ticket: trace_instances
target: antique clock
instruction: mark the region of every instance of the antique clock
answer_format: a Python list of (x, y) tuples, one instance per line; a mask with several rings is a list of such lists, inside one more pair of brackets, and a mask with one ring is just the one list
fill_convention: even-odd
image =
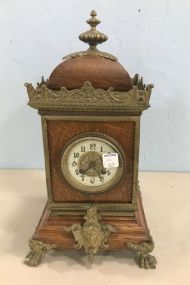
[(92, 28), (79, 36), (80, 40), (89, 44), (89, 48), (85, 51), (73, 53), (63, 58), (63, 62), (54, 69), (47, 81), (43, 80), (35, 87), (31, 84), (26, 83), (30, 106), (38, 110), (42, 120), (48, 200), (41, 218), (34, 234), (29, 242), (30, 250), (25, 261), (29, 266), (37, 266), (40, 262), (43, 254), (52, 249), (84, 249), (92, 263), (96, 253), (101, 250), (133, 250), (138, 254), (140, 267), (147, 268), (155, 268), (157, 259), (149, 253), (153, 250), (154, 245), (148, 229), (143, 210), (138, 180), (138, 161), (139, 151), (140, 117), (143, 111), (149, 107), (149, 101), (153, 85), (145, 85), (142, 79), (137, 74), (131, 79), (128, 73), (113, 55), (98, 50), (97, 45), (107, 40), (107, 36), (97, 30), (96, 26), (101, 22), (96, 18), (96, 11), (91, 11), (91, 17), (87, 22)]

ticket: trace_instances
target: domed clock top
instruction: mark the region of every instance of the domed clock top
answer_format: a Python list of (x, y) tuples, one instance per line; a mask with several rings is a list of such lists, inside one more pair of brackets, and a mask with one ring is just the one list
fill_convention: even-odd
[[(39, 109), (63, 109), (67, 110), (71, 108), (77, 110), (87, 109), (97, 111), (102, 111), (107, 109), (124, 112), (130, 109), (141, 112), (149, 107), (149, 100), (153, 84), (144, 85), (142, 77), (140, 79), (137, 73), (132, 79), (126, 69), (117, 61), (117, 58), (109, 54), (98, 50), (97, 45), (102, 43), (109, 38), (95, 28), (100, 22), (96, 17), (96, 13), (93, 9), (91, 13), (91, 18), (86, 22), (91, 25), (91, 29), (83, 33), (78, 37), (84, 42), (89, 44), (89, 48), (85, 51), (73, 53), (63, 58), (63, 62), (58, 65), (51, 73), (48, 80), (44, 82), (44, 79), (38, 84), (36, 89), (30, 84), (26, 83), (30, 101), (29, 104), (33, 107)], [(88, 105), (88, 99), (92, 103)], [(75, 104), (77, 100), (78, 104)]]
[(79, 39), (85, 43), (89, 44), (89, 48), (85, 51), (76, 52), (63, 57), (63, 62), (56, 67), (51, 74), (48, 81), (47, 86), (51, 89), (57, 90), (64, 86), (68, 89), (73, 89), (82, 87), (86, 81), (90, 81), (95, 88), (100, 88), (105, 90), (112, 86), (115, 90), (122, 91), (127, 91), (132, 89), (132, 82), (130, 77), (128, 73), (122, 65), (118, 62), (116, 57), (108, 53), (98, 50), (97, 45), (98, 45), (106, 41), (108, 38), (107, 36), (96, 29), (96, 26), (101, 22), (96, 17), (97, 13), (93, 10), (91, 13), (91, 18), (87, 22), (91, 28), (87, 31), (79, 35)]

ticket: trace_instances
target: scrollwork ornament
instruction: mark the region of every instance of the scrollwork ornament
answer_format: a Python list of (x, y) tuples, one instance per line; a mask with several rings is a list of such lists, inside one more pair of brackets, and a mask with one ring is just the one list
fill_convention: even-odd
[(85, 223), (82, 225), (78, 223), (76, 223), (68, 227), (65, 227), (63, 231), (72, 232), (73, 235), (76, 243), (75, 248), (80, 249), (84, 248), (86, 253), (88, 254), (88, 258), (91, 263), (94, 261), (94, 257), (97, 252), (101, 249), (105, 249), (109, 247), (108, 240), (109, 237), (112, 232), (116, 232), (116, 230), (113, 226), (100, 223), (101, 217), (97, 212), (97, 209), (94, 205), (87, 210), (87, 214), (84, 217)]
[(79, 89), (67, 90), (67, 88), (63, 87), (59, 90), (52, 90), (47, 87), (47, 84), (43, 83), (38, 84), (35, 89), (31, 83), (26, 83), (25, 86), (26, 86), (29, 98), (29, 105), (34, 108), (41, 110), (63, 110), (67, 111), (71, 110), (86, 111), (115, 111), (119, 112), (128, 111), (135, 111), (140, 112), (146, 109), (150, 106), (149, 101), (151, 93), (153, 86), (152, 84), (147, 85), (143, 84), (143, 89), (141, 83), (134, 84), (132, 89), (126, 92), (116, 91), (111, 87), (107, 90), (99, 89), (95, 89), (89, 81), (86, 81), (83, 86)]

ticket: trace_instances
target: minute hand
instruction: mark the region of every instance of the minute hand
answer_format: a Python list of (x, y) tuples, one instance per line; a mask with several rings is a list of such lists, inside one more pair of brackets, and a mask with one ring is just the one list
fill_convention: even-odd
[(101, 175), (99, 171), (98, 171), (96, 167), (94, 167), (94, 169), (97, 173), (101, 181), (103, 182), (103, 178), (102, 180), (103, 176), (101, 176)]

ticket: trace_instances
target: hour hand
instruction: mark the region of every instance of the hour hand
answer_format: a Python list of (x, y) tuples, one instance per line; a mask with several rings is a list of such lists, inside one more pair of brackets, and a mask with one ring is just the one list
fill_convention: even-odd
[(80, 168), (79, 171), (81, 174), (86, 174), (84, 173), (88, 172), (88, 170), (93, 169), (95, 170), (95, 165), (94, 161), (91, 161), (87, 166), (86, 168)]
[(91, 167), (91, 164), (89, 164), (87, 168), (82, 168), (82, 166), (79, 170), (79, 171), (81, 174), (85, 174)]
[(81, 174), (85, 174), (87, 170), (80, 168), (79, 171)]

